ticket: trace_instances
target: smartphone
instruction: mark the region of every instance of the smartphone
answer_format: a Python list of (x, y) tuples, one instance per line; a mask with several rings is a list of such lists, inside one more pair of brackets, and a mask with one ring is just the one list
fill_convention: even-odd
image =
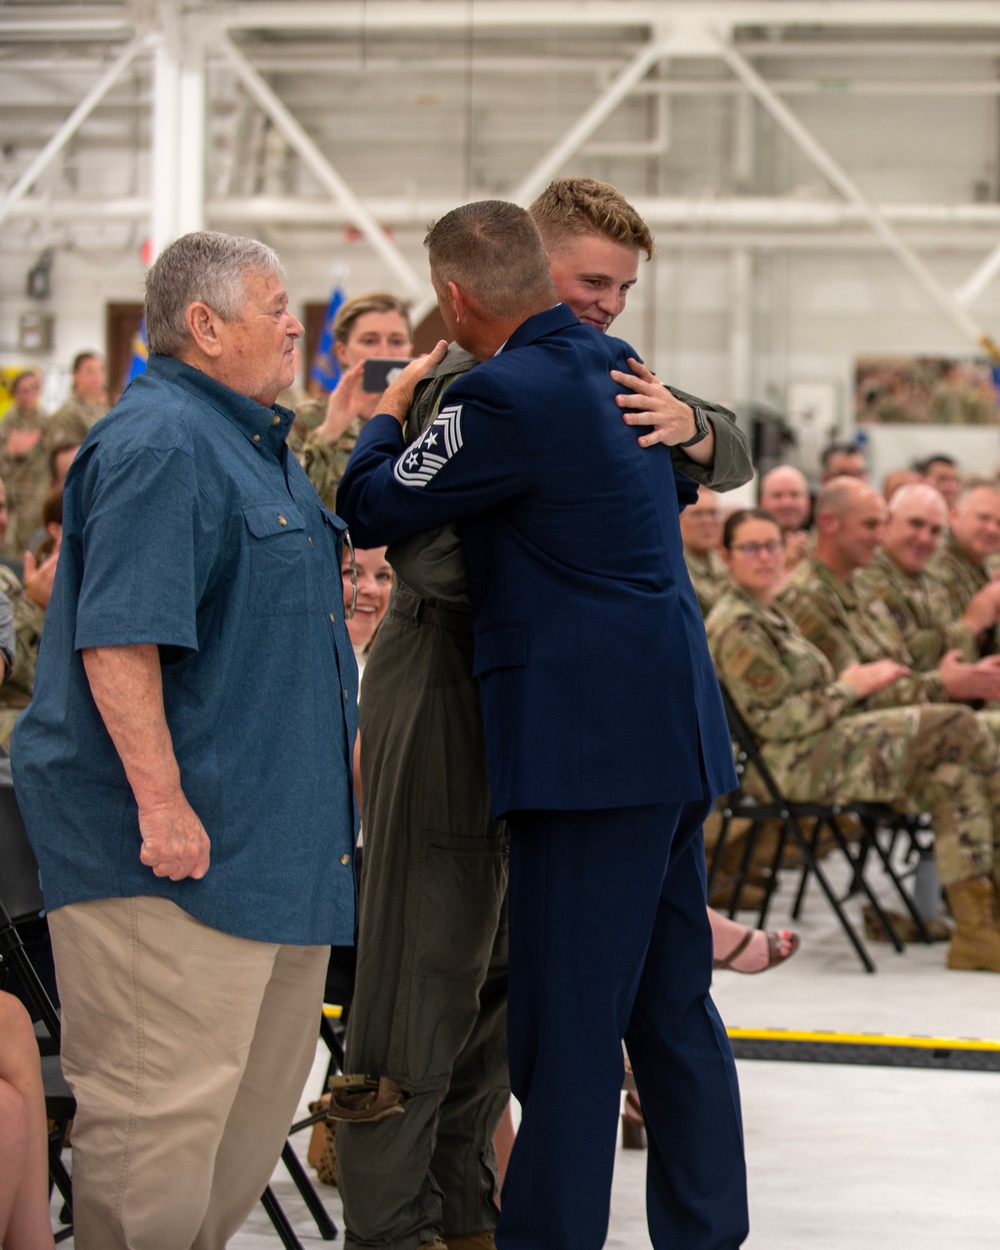
[(379, 393), (383, 392), (409, 362), (409, 358), (386, 358), (372, 357), (364, 361), (362, 385), (364, 392)]

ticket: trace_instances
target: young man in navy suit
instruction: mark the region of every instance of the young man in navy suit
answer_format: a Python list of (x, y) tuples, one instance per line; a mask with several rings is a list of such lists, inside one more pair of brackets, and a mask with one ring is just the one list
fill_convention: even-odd
[(509, 1038), (512, 1087), (522, 1106), (522, 1125), (510, 1164), (496, 1241), (501, 1250), (590, 1250), (606, 1237), (624, 1037), (631, 1055), (650, 1133), (648, 1215), (654, 1247), (736, 1250), (746, 1233), (746, 1204), (738, 1094), (731, 1050), (709, 994), (711, 953), (699, 828), (716, 795), (734, 785), (728, 733), (679, 539), (678, 504), (694, 495), (693, 483), (673, 472), (666, 446), (642, 449), (616, 410), (617, 381), (632, 352), (556, 303), (543, 246), (528, 216), (511, 204), (469, 205), (443, 218), (428, 236), (432, 274), (449, 332), (484, 363), (451, 385), (438, 417), (408, 450), (401, 429), (416, 380), (443, 356), (443, 345), (400, 377), (362, 437), (340, 489), (339, 505), (361, 545), (399, 541), (457, 518), (463, 523), (494, 815), (507, 817), (511, 837)]

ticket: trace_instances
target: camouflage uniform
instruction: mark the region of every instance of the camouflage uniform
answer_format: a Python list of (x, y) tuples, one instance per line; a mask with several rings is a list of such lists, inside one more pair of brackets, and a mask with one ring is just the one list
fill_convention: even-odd
[[(865, 663), (887, 658), (916, 669), (913, 658), (899, 629), (885, 604), (875, 598), (862, 603), (854, 588), (835, 575), (823, 561), (814, 555), (806, 558), (783, 583), (778, 598), (808, 640), (826, 656), (837, 674), (853, 663)], [(869, 708), (948, 702), (948, 695), (937, 670), (917, 671), (898, 679), (865, 701)]]
[(48, 446), (44, 437), (24, 456), (16, 458), (9, 455), (5, 446), (0, 450), (0, 477), (6, 488), (8, 512), (8, 528), (0, 548), (0, 554), (20, 558), (41, 524), (41, 509), (51, 484)]
[(732, 584), (727, 567), (717, 552), (712, 549), (704, 555), (697, 554), (684, 547), (684, 556), (688, 570), (703, 616), (707, 615), (725, 590)]
[[(991, 581), (996, 568), (974, 561), (959, 547), (952, 534), (948, 531), (935, 553), (926, 565), (925, 572), (943, 587), (950, 602), (953, 616), (956, 620), (962, 615), (974, 595)], [(996, 626), (977, 640), (981, 654), (990, 654), (1000, 652), (1000, 626)]]
[(333, 444), (326, 442), (313, 433), (304, 442), (300, 459), (306, 472), (325, 506), (335, 512), (336, 491), (361, 430), (367, 422), (367, 418), (357, 416)]
[(0, 742), (9, 751), (12, 729), (19, 715), (31, 700), (35, 670), (44, 619), (44, 610), (29, 599), (16, 575), (5, 566), (0, 565), (0, 593), (9, 601), (13, 618), (14, 647), (9, 676), (0, 688)]
[(916, 806), (932, 815), (939, 874), (945, 886), (978, 877), (1000, 868), (1000, 851), (994, 830), (1000, 829), (1000, 750), (967, 706), (930, 704), (877, 711), (862, 710), (851, 687), (835, 678), (834, 669), (823, 653), (805, 638), (791, 617), (779, 604), (765, 607), (736, 587), (722, 596), (706, 622), (709, 644), (720, 679), (761, 745), (761, 753), (789, 799), (830, 803), (858, 800)]
[(974, 662), (979, 657), (972, 631), (956, 616), (948, 594), (942, 584), (924, 572), (914, 574), (905, 571), (883, 547), (868, 568), (859, 570), (852, 581), (862, 601), (877, 599), (885, 604), (903, 636), (915, 667), (921, 671), (936, 668), (947, 651), (958, 649), (964, 662)]
[(92, 403), (85, 400), (74, 391), (65, 402), (52, 415), (52, 442), (73, 441), (82, 442), (91, 427), (109, 411), (109, 405), (104, 402)]
[(313, 397), (299, 387), (293, 386), (280, 393), (276, 402), (280, 405), (295, 411), (296, 417), (285, 443), (301, 464), (306, 443), (312, 438), (314, 429), (324, 420), (327, 401), (327, 396)]
[(0, 419), (0, 447), (5, 446), (9, 433), (14, 430), (41, 430), (44, 439), (52, 423), (51, 418), (39, 408), (30, 411), (21, 408), (14, 403), (5, 411)]

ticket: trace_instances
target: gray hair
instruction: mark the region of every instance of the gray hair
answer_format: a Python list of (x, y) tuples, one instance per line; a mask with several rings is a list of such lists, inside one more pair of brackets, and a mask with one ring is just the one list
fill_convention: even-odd
[(202, 231), (184, 235), (166, 248), (151, 267), (146, 280), (145, 311), (147, 343), (150, 353), (176, 356), (186, 348), (190, 337), (185, 318), (187, 308), (194, 302), (204, 302), (226, 322), (238, 320), (243, 312), (246, 298), (245, 281), (248, 274), (283, 275), (283, 269), (274, 250), (257, 240), (215, 232)]

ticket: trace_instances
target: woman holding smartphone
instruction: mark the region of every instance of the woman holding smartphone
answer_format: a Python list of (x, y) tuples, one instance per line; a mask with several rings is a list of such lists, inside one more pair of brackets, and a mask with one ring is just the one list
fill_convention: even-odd
[(378, 291), (353, 297), (342, 305), (334, 321), (334, 350), (343, 372), (335, 389), (330, 393), (324, 420), (311, 434), (303, 448), (303, 466), (326, 507), (335, 510), (336, 490), (359, 432), (367, 420), (377, 412), (382, 391), (365, 391), (364, 386), (364, 361), (376, 357), (407, 359), (412, 353), (412, 331), (406, 304), (391, 293)]

